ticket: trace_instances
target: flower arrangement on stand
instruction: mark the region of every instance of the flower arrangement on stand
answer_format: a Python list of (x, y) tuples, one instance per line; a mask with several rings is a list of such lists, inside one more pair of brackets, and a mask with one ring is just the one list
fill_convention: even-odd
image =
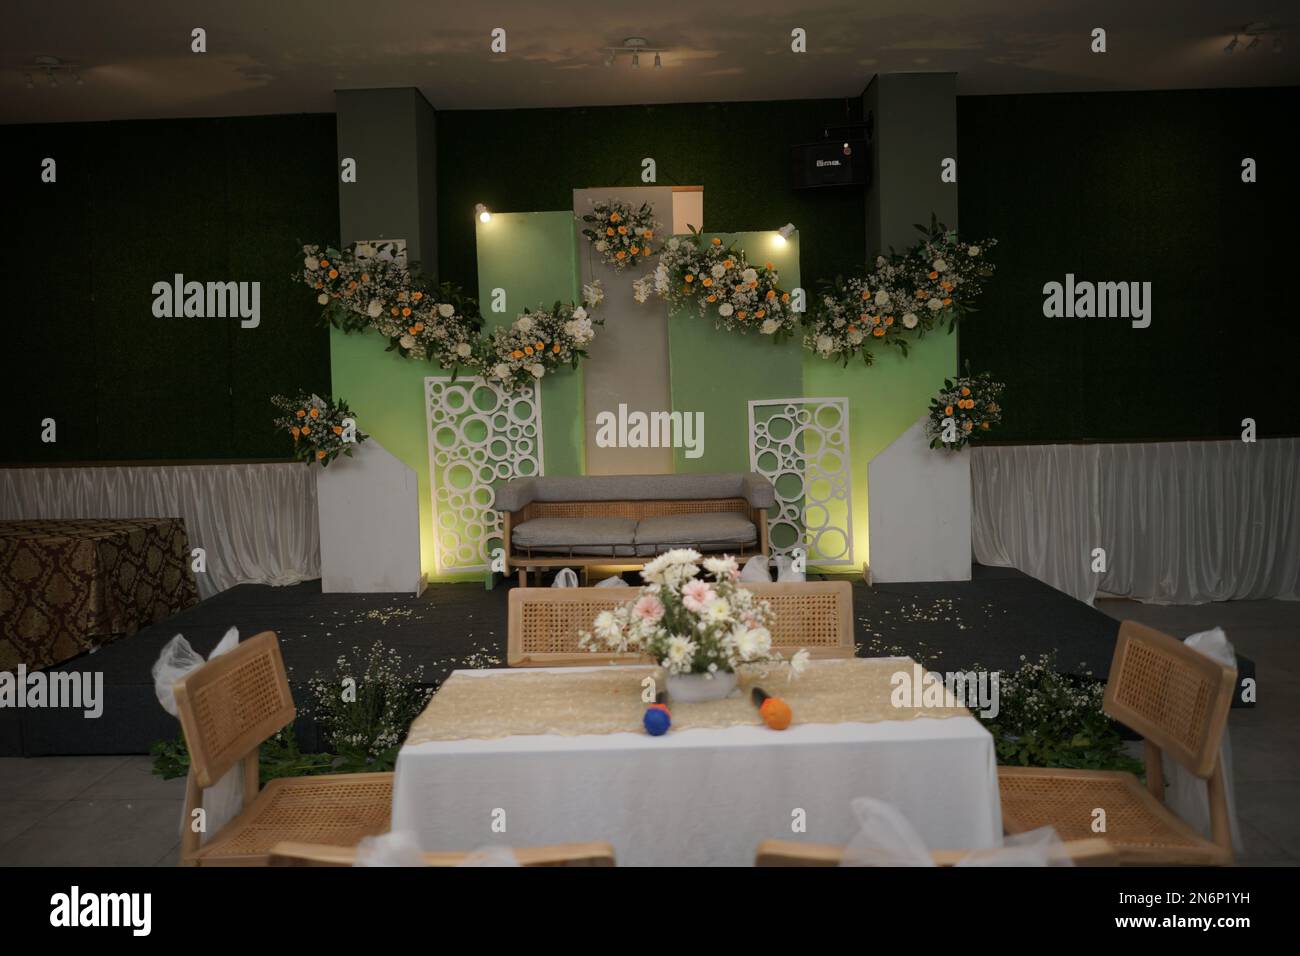
[(620, 271), (654, 254), (655, 231), (660, 226), (654, 218), (652, 207), (645, 202), (636, 210), (629, 204), (616, 199), (593, 201), (593, 213), (582, 215), (582, 220), (592, 225), (581, 230), (603, 262)]
[(340, 454), (352, 457), (352, 447), (369, 438), (357, 428), (354, 415), (345, 401), (331, 402), (314, 394), (302, 393), (292, 398), (280, 395), (272, 396), (271, 403), (285, 413), (273, 423), (290, 434), (293, 440), (294, 458), (309, 463), (319, 462), (324, 468)]
[(806, 320), (805, 346), (824, 358), (840, 360), (845, 366), (858, 354), (867, 366), (873, 363), (872, 345), (895, 346), (906, 356), (911, 332), (918, 338), (935, 328), (947, 326), (950, 334), (959, 318), (975, 311), (972, 303), (995, 268), (985, 254), (997, 240), (967, 243), (933, 217), (930, 227), (915, 226), (925, 237), (904, 253), (877, 257), (874, 270), (867, 275), (826, 285)]
[(576, 368), (580, 358), (586, 357), (585, 346), (594, 338), (594, 323), (585, 306), (556, 303), (551, 309), (532, 311), (526, 309), (511, 326), (494, 330), (491, 339), (492, 363), (488, 376), (510, 390), (519, 390), (542, 378), (549, 372), (566, 365)]
[(967, 445), (973, 436), (988, 430), (1001, 422), (1001, 407), (998, 400), (1004, 388), (1004, 384), (993, 381), (988, 372), (973, 376), (968, 375), (945, 381), (943, 388), (931, 402), (926, 425), (926, 434), (930, 439), (930, 447), (936, 449), (959, 450)]
[[(580, 632), (579, 645), (591, 652), (616, 652), (641, 651), (649, 655), (668, 673), (669, 695), (678, 699), (714, 699), (727, 696), (736, 686), (735, 670), (743, 665), (780, 662), (783, 658), (772, 650), (770, 626), (775, 616), (769, 604), (738, 584), (739, 570), (734, 557), (704, 557), (693, 549), (674, 549), (655, 558), (641, 571), (645, 583), (636, 600), (596, 616), (590, 632)], [(809, 656), (803, 649), (791, 658), (792, 675), (806, 668)]]
[(702, 235), (694, 231), (690, 237), (671, 237), (663, 248), (655, 271), (634, 281), (634, 296), (638, 302), (645, 302), (653, 292), (673, 305), (695, 302), (701, 316), (714, 315), (716, 327), (730, 331), (768, 335), (779, 341), (791, 335), (798, 325), (798, 316), (790, 307), (790, 295), (779, 287), (779, 274), (769, 261), (759, 268), (751, 266), (743, 252), (715, 237), (705, 241)]

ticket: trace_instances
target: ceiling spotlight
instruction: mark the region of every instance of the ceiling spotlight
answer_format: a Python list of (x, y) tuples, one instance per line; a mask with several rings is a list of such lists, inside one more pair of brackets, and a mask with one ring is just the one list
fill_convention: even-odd
[(776, 245), (780, 246), (784, 246), (797, 229), (792, 223), (788, 223), (779, 228), (773, 238)]
[(658, 69), (662, 67), (662, 63), (660, 53), (656, 52), (654, 60), (654, 68)]
[(1232, 54), (1240, 42), (1235, 34), (1231, 41), (1225, 46), (1224, 51), (1227, 54)]
[(475, 207), (475, 212), (482, 223), (488, 223), (491, 219), (491, 214), (485, 205), (479, 202)]

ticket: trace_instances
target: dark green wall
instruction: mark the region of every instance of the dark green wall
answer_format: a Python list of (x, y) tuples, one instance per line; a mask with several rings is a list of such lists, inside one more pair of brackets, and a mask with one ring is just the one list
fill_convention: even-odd
[[(1006, 385), (1003, 440), (1124, 439), (1238, 437), (1243, 417), (1256, 418), (1260, 435), (1300, 434), (1300, 404), (1295, 399), (1300, 329), (1292, 290), (1300, 254), (1297, 229), (1296, 116), (1300, 114), (1300, 88), (971, 97), (958, 98), (960, 224), (967, 235), (996, 235), (998, 272), (975, 316), (961, 328), (961, 353), (974, 370), (992, 370)], [(1043, 283), (1063, 280), (1069, 271), (1079, 279), (1152, 281), (1152, 325), (1138, 330), (1122, 319), (1050, 319), (1042, 316)], [(1257, 159), (1258, 183), (1241, 182), (1242, 157)]]
[[(301, 264), (294, 243), (338, 236), (333, 114), (224, 119), (0, 126), (0, 151), (7, 209), (0, 249), (9, 272), (6, 389), (11, 439), (0, 445), (0, 461), (30, 463), (87, 460), (251, 458), (285, 458), (288, 449), (271, 428), (270, 394), (298, 389), (329, 390), (328, 338), (308, 290), (290, 284), (287, 275)], [(188, 280), (261, 281), (261, 324), (242, 330), (237, 319), (158, 319), (152, 315), (152, 284), (179, 272)], [(48, 155), (58, 162), (57, 184), (40, 183), (40, 162)], [(58, 443), (41, 443), (39, 422), (48, 416), (57, 420)]]
[(595, 108), (485, 111), (442, 111), (438, 112), (439, 258), (441, 277), (476, 289), (473, 207), (478, 202), (507, 213), (572, 209), (574, 187), (639, 186), (642, 158), (655, 158), (659, 185), (703, 186), (705, 226), (709, 231), (736, 232), (775, 229), (791, 221), (800, 229), (803, 276), (831, 276), (861, 268), (866, 251), (862, 187), (791, 190), (789, 145), (822, 139), (824, 127), (859, 121), (861, 98), (828, 100), (690, 104)]

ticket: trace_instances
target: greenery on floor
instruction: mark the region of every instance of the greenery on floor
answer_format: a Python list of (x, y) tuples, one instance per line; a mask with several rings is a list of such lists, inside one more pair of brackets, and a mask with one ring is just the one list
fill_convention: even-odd
[[(281, 777), (334, 773), (391, 771), (409, 726), (427, 704), (433, 689), (419, 687), (423, 674), (423, 665), (412, 665), (396, 651), (376, 641), (367, 652), (357, 648), (339, 657), (333, 674), (314, 676), (309, 682), (311, 700), (303, 713), (314, 718), (329, 749), (320, 753), (302, 753), (292, 726), (284, 728), (264, 743), (259, 751), (260, 783)], [(186, 776), (191, 762), (182, 734), (172, 740), (156, 741), (151, 747), (154, 773), (166, 779)]]

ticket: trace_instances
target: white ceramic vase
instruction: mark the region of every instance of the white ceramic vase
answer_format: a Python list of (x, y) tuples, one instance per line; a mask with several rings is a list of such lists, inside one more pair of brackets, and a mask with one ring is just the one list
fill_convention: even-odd
[(737, 686), (737, 679), (734, 672), (719, 672), (713, 675), (701, 674), (667, 674), (667, 689), (670, 701), (689, 703), (724, 699), (731, 694)]

